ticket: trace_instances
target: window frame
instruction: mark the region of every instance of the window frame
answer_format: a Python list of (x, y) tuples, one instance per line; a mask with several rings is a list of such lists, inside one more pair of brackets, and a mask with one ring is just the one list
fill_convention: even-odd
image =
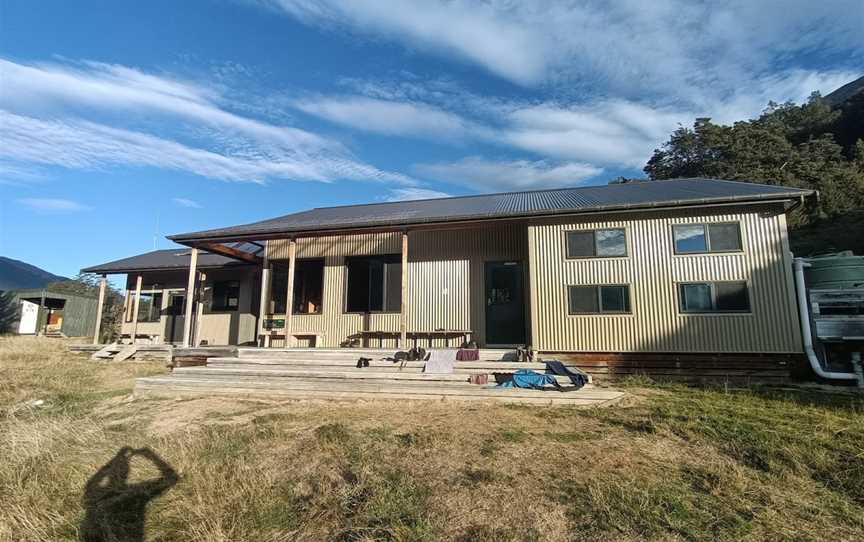
[[(629, 258), (629, 248), (628, 244), (629, 238), (629, 232), (627, 227), (609, 227), (607, 228), (575, 229), (569, 229), (564, 231), (564, 254), (566, 260), (583, 260), (598, 259), (625, 258)], [(622, 231), (624, 234), (624, 254), (618, 255), (601, 255), (597, 254), (597, 231)], [(569, 252), (569, 241), (568, 236), (574, 233), (591, 233), (593, 238), (593, 244), (594, 254), (585, 256), (571, 256)]]
[[(567, 316), (631, 316), (634, 314), (633, 307), (633, 298), (631, 284), (627, 283), (607, 283), (605, 284), (570, 284), (566, 285), (566, 298)], [(570, 296), (571, 288), (594, 288), (597, 300), (598, 312), (571, 312), (571, 301)], [(628, 311), (604, 311), (602, 307), (602, 294), (601, 290), (605, 287), (621, 287), (625, 288), (625, 298)]]
[[(387, 287), (388, 265), (398, 264), (401, 268), (402, 262), (402, 255), (397, 253), (386, 253), (388, 254), (345, 256), (342, 266), (344, 274), (343, 302), (342, 306), (343, 314), (355, 314), (359, 315), (368, 314), (399, 314), (401, 311), (401, 302), (400, 309), (388, 311)], [(374, 260), (379, 258), (383, 263), (382, 276), (382, 300), (380, 310), (356, 311), (348, 311), (349, 296), (348, 294), (349, 284), (349, 262), (352, 260)], [(401, 286), (399, 291), (401, 297)]]
[[(720, 280), (718, 281), (691, 281), (677, 282), (676, 286), (678, 301), (678, 314), (687, 316), (694, 315), (700, 316), (725, 315), (753, 315), (753, 306), (750, 281), (746, 280)], [(717, 309), (717, 299), (716, 284), (743, 284), (745, 288), (748, 309), (744, 310), (721, 310)], [(712, 309), (699, 311), (691, 310), (685, 310), (684, 301), (684, 286), (688, 285), (708, 285), (711, 297), (711, 301)]]
[[(137, 323), (158, 323), (161, 321), (162, 311), (162, 305), (164, 302), (164, 295), (163, 290), (149, 290), (145, 291), (143, 289), (140, 293), (142, 297), (145, 295), (151, 295), (151, 313), (154, 306), (153, 302), (158, 295), (159, 301), (159, 307), (156, 308), (156, 315), (155, 319), (142, 319), (140, 311), (141, 307), (140, 300), (139, 301)], [(134, 304), (134, 297), (133, 299), (133, 306)]]
[[(297, 258), (295, 264), (298, 268), (301, 262), (321, 262), (321, 302), (317, 311), (315, 312), (297, 312), (292, 310), (292, 315), (307, 316), (313, 316), (322, 315), (324, 311), (325, 288), (326, 282), (326, 258), (320, 257), (314, 257), (310, 258)], [(296, 280), (296, 266), (295, 269), (295, 291), (292, 297), (295, 306), (298, 302), (296, 294), (296, 290), (299, 286)]]
[[(679, 256), (706, 255), (713, 254), (731, 254), (742, 253), (745, 251), (743, 230), (740, 221), (722, 221), (718, 222), (677, 223), (671, 225), (671, 234), (672, 246), (674, 255)], [(678, 250), (675, 232), (677, 227), (687, 227), (702, 226), (704, 233), (706, 250), (702, 251), (690, 251), (682, 252)], [(737, 227), (739, 248), (727, 250), (714, 250), (711, 248), (710, 227), (713, 225), (734, 225)]]

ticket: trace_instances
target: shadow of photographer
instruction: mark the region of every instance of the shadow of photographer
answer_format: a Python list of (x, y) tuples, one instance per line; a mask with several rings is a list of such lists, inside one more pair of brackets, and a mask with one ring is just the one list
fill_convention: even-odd
[[(129, 447), (122, 447), (112, 459), (98, 470), (87, 482), (83, 498), (86, 514), (80, 529), (80, 541), (85, 542), (106, 542), (110, 541), (139, 542), (144, 540), (145, 517), (147, 504), (177, 483), (179, 476), (170, 465), (149, 448), (133, 449)], [(160, 474), (157, 478), (135, 483), (129, 483), (130, 467), (130, 460), (136, 456), (150, 461)]]

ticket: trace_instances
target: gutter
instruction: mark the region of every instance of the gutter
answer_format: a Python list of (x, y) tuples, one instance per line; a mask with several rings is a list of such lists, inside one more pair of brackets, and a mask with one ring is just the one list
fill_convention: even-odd
[(804, 275), (804, 268), (811, 265), (802, 258), (794, 258), (793, 263), (794, 275), (804, 349), (811, 367), (815, 374), (825, 379), (838, 380), (857, 381), (858, 387), (864, 389), (864, 372), (862, 374), (860, 353), (853, 357), (853, 365), (856, 369), (854, 373), (826, 371), (824, 368), (814, 349), (810, 314), (807, 299)]

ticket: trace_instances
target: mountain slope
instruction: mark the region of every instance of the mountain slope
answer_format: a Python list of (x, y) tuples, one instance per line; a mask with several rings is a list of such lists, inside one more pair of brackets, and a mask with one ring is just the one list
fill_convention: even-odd
[(18, 260), (0, 256), (0, 291), (15, 289), (32, 288), (40, 288), (51, 282), (68, 280), (67, 278), (55, 275), (37, 267)]

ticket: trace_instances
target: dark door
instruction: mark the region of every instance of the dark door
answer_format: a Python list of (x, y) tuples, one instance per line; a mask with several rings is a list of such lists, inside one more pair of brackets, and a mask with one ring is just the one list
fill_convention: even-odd
[(165, 336), (168, 343), (180, 343), (183, 339), (183, 332), (185, 316), (184, 311), (184, 307), (185, 295), (172, 293), (169, 297), (169, 301), (167, 309), (166, 328)]
[(523, 270), (521, 262), (487, 262), (485, 269), (486, 313), (486, 345), (503, 345), (522, 344), (526, 342), (524, 293), (523, 284)]

